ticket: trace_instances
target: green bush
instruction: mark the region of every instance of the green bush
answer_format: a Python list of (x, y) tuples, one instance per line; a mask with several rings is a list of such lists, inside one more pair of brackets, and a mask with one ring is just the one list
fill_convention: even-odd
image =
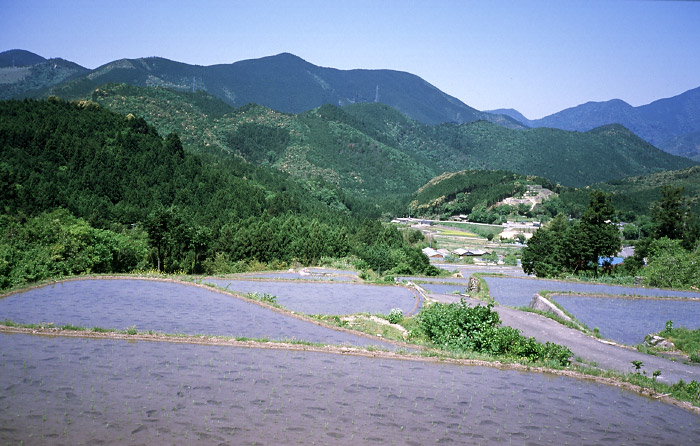
[(388, 321), (393, 324), (397, 324), (403, 320), (403, 314), (402, 309), (398, 308), (393, 308), (390, 312), (387, 318)]
[(572, 352), (566, 347), (548, 342), (544, 344), (539, 343), (533, 338), (526, 338), (518, 330), (511, 327), (500, 327), (500, 318), (496, 312), (492, 310), (492, 304), (472, 306), (467, 305), (462, 299), (459, 303), (445, 304), (439, 303), (423, 308), (418, 318), (420, 328), (431, 341), (445, 349), (462, 352), (469, 351), (498, 355), (533, 361), (554, 361), (562, 365), (569, 365)]

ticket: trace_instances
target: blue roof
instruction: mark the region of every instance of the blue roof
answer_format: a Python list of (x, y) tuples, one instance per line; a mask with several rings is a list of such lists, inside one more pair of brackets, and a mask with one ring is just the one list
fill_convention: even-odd
[(615, 266), (623, 263), (624, 262), (624, 258), (620, 257), (599, 257), (598, 262), (598, 266), (602, 266), (606, 263), (610, 264), (611, 266)]

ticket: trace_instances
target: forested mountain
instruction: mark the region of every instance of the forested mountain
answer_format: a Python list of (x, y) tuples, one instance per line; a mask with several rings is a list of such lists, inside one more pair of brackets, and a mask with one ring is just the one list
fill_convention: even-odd
[(522, 125), (505, 116), (483, 113), (446, 94), (419, 77), (409, 73), (391, 70), (341, 70), (316, 66), (292, 54), (283, 53), (278, 55), (226, 64), (207, 66), (190, 65), (158, 57), (135, 59), (123, 59), (111, 62), (85, 73), (79, 78), (56, 87), (54, 82), (34, 86), (34, 90), (9, 88), (12, 94), (3, 97), (38, 97), (52, 94), (71, 99), (87, 94), (101, 84), (113, 82), (141, 86), (160, 86), (182, 91), (204, 90), (238, 108), (252, 102), (284, 113), (302, 113), (325, 104), (342, 105), (365, 102), (380, 102), (391, 106), (416, 120), (431, 124), (446, 122), (461, 123), (484, 119), (509, 127), (522, 128)]
[[(544, 178), (529, 176), (524, 176), (505, 171), (497, 171), (470, 170), (452, 173), (446, 173), (432, 179), (424, 185), (413, 195), (410, 205), (414, 215), (427, 216), (440, 215), (446, 217), (459, 214), (470, 215), (470, 221), (489, 223), (493, 222), (490, 213), (492, 207), (499, 202), (509, 197), (522, 196), (527, 190), (527, 185), (537, 185), (558, 191), (562, 188)], [(496, 210), (493, 218), (498, 217), (498, 211)], [(509, 211), (504, 215), (507, 217)]]
[(628, 210), (638, 214), (649, 213), (649, 204), (658, 201), (661, 197), (661, 191), (664, 186), (682, 187), (692, 211), (700, 214), (700, 165), (685, 169), (660, 172), (643, 176), (635, 176), (591, 185), (590, 187), (612, 193), (615, 208)]
[(466, 169), (502, 169), (525, 175), (537, 175), (569, 186), (584, 186), (594, 182), (669, 169), (677, 169), (694, 165), (691, 161), (664, 153), (645, 142), (621, 126), (606, 126), (583, 133), (544, 128), (521, 131), (513, 130), (482, 121), (459, 125), (447, 124), (428, 126), (405, 119), (396, 118), (396, 114), (386, 107), (357, 104), (343, 109), (366, 128), (368, 133), (388, 144), (394, 145), (409, 153), (419, 153), (438, 164), (442, 170), (455, 172)]
[(19, 97), (48, 88), (87, 73), (89, 70), (74, 63), (59, 58), (47, 59), (30, 52), (22, 50), (11, 50), (0, 53), (0, 100), (15, 97)]
[(340, 70), (317, 66), (289, 53), (213, 66), (197, 66), (157, 57), (113, 61), (91, 71), (62, 59), (45, 59), (28, 51), (10, 50), (0, 54), (0, 99), (55, 95), (69, 99), (83, 97), (104, 83), (124, 83), (137, 86), (161, 86), (180, 91), (204, 90), (235, 107), (256, 103), (280, 112), (300, 114), (325, 104), (341, 106), (352, 104), (379, 102), (390, 106), (413, 119), (425, 124), (464, 123), (485, 120), (508, 128), (545, 127), (584, 132), (607, 124), (621, 124), (651, 144), (673, 154), (700, 160), (700, 87), (671, 98), (661, 99), (640, 107), (634, 107), (618, 99), (602, 102), (589, 102), (537, 120), (529, 120), (514, 109), (506, 109), (481, 112), (446, 94), (424, 80), (409, 73), (390, 70)]
[[(471, 221), (490, 223), (511, 213), (535, 217), (553, 217), (560, 213), (579, 218), (589, 200), (591, 190), (600, 190), (611, 194), (612, 202), (622, 221), (645, 220), (651, 215), (651, 204), (661, 200), (663, 187), (681, 188), (690, 210), (696, 214), (700, 212), (700, 166), (694, 166), (686, 169), (660, 172), (643, 176), (637, 176), (593, 184), (584, 188), (567, 187), (556, 184), (545, 178), (520, 175), (505, 171), (494, 171), (472, 170), (443, 174), (433, 178), (412, 195), (410, 205), (414, 216), (446, 216), (462, 214), (468, 215)], [(523, 197), (528, 192), (528, 186), (539, 186), (555, 192), (533, 208), (526, 206), (519, 209), (498, 204), (508, 197)]]
[(661, 99), (646, 105), (634, 107), (619, 99), (602, 102), (590, 102), (535, 120), (529, 120), (514, 110), (494, 110), (494, 113), (505, 114), (531, 127), (548, 127), (576, 131), (587, 131), (597, 127), (609, 124), (621, 124), (651, 144), (674, 155), (684, 156), (700, 160), (700, 86), (673, 97)]
[(146, 88), (112, 84), (95, 89), (87, 98), (120, 113), (142, 116), (162, 133), (178, 132), (186, 148), (196, 152), (204, 150), (240, 156), (253, 163), (272, 166), (304, 180), (308, 188), (326, 196), (329, 203), (342, 192), (392, 203), (397, 195), (406, 197), (431, 178), (444, 172), (468, 169), (504, 169), (524, 175), (538, 175), (566, 185), (581, 186), (624, 176), (687, 167), (694, 164), (688, 160), (668, 155), (644, 142), (622, 127), (608, 127), (585, 133), (569, 132), (549, 129), (511, 130), (483, 121), (461, 125), (447, 124), (431, 126), (420, 123), (383, 104), (355, 104), (340, 108), (328, 105), (299, 115), (284, 114), (259, 106), (250, 106), (234, 109), (203, 92), (187, 93), (160, 88)]
[(238, 272), (252, 261), (284, 267), (292, 263), (314, 264), (324, 257), (354, 254), (363, 268), (379, 268), (399, 274), (430, 272), (428, 260), (417, 248), (409, 246), (394, 227), (383, 227), (377, 220), (363, 219), (362, 206), (330, 206), (281, 172), (253, 165), (239, 158), (185, 152), (178, 134), (172, 133), (163, 138), (139, 116), (117, 114), (88, 101), (66, 102), (52, 97), (46, 101), (0, 101), (0, 289), (50, 277), (88, 272), (120, 272), (151, 266), (171, 272)]

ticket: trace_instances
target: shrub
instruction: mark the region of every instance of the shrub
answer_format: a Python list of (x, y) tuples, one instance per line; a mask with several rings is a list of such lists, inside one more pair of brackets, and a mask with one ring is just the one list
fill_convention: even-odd
[(465, 301), (461, 299), (460, 303), (446, 304), (437, 303), (423, 309), (418, 317), (420, 328), (431, 341), (445, 349), (457, 351), (471, 351), (511, 357), (533, 361), (554, 361), (561, 365), (569, 365), (572, 352), (564, 346), (552, 343), (540, 344), (532, 337), (526, 338), (517, 329), (510, 327), (500, 327), (500, 318), (496, 312), (492, 310), (492, 304), (472, 306), (467, 305)]
[(399, 308), (395, 308), (390, 311), (390, 312), (387, 319), (390, 323), (395, 324), (397, 324), (403, 320), (403, 313), (401, 309)]

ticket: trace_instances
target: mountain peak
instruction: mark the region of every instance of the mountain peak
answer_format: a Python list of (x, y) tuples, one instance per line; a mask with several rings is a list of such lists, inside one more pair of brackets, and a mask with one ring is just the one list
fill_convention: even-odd
[(29, 66), (46, 61), (45, 58), (29, 51), (18, 49), (13, 49), (0, 53), (0, 67), (13, 67)]

